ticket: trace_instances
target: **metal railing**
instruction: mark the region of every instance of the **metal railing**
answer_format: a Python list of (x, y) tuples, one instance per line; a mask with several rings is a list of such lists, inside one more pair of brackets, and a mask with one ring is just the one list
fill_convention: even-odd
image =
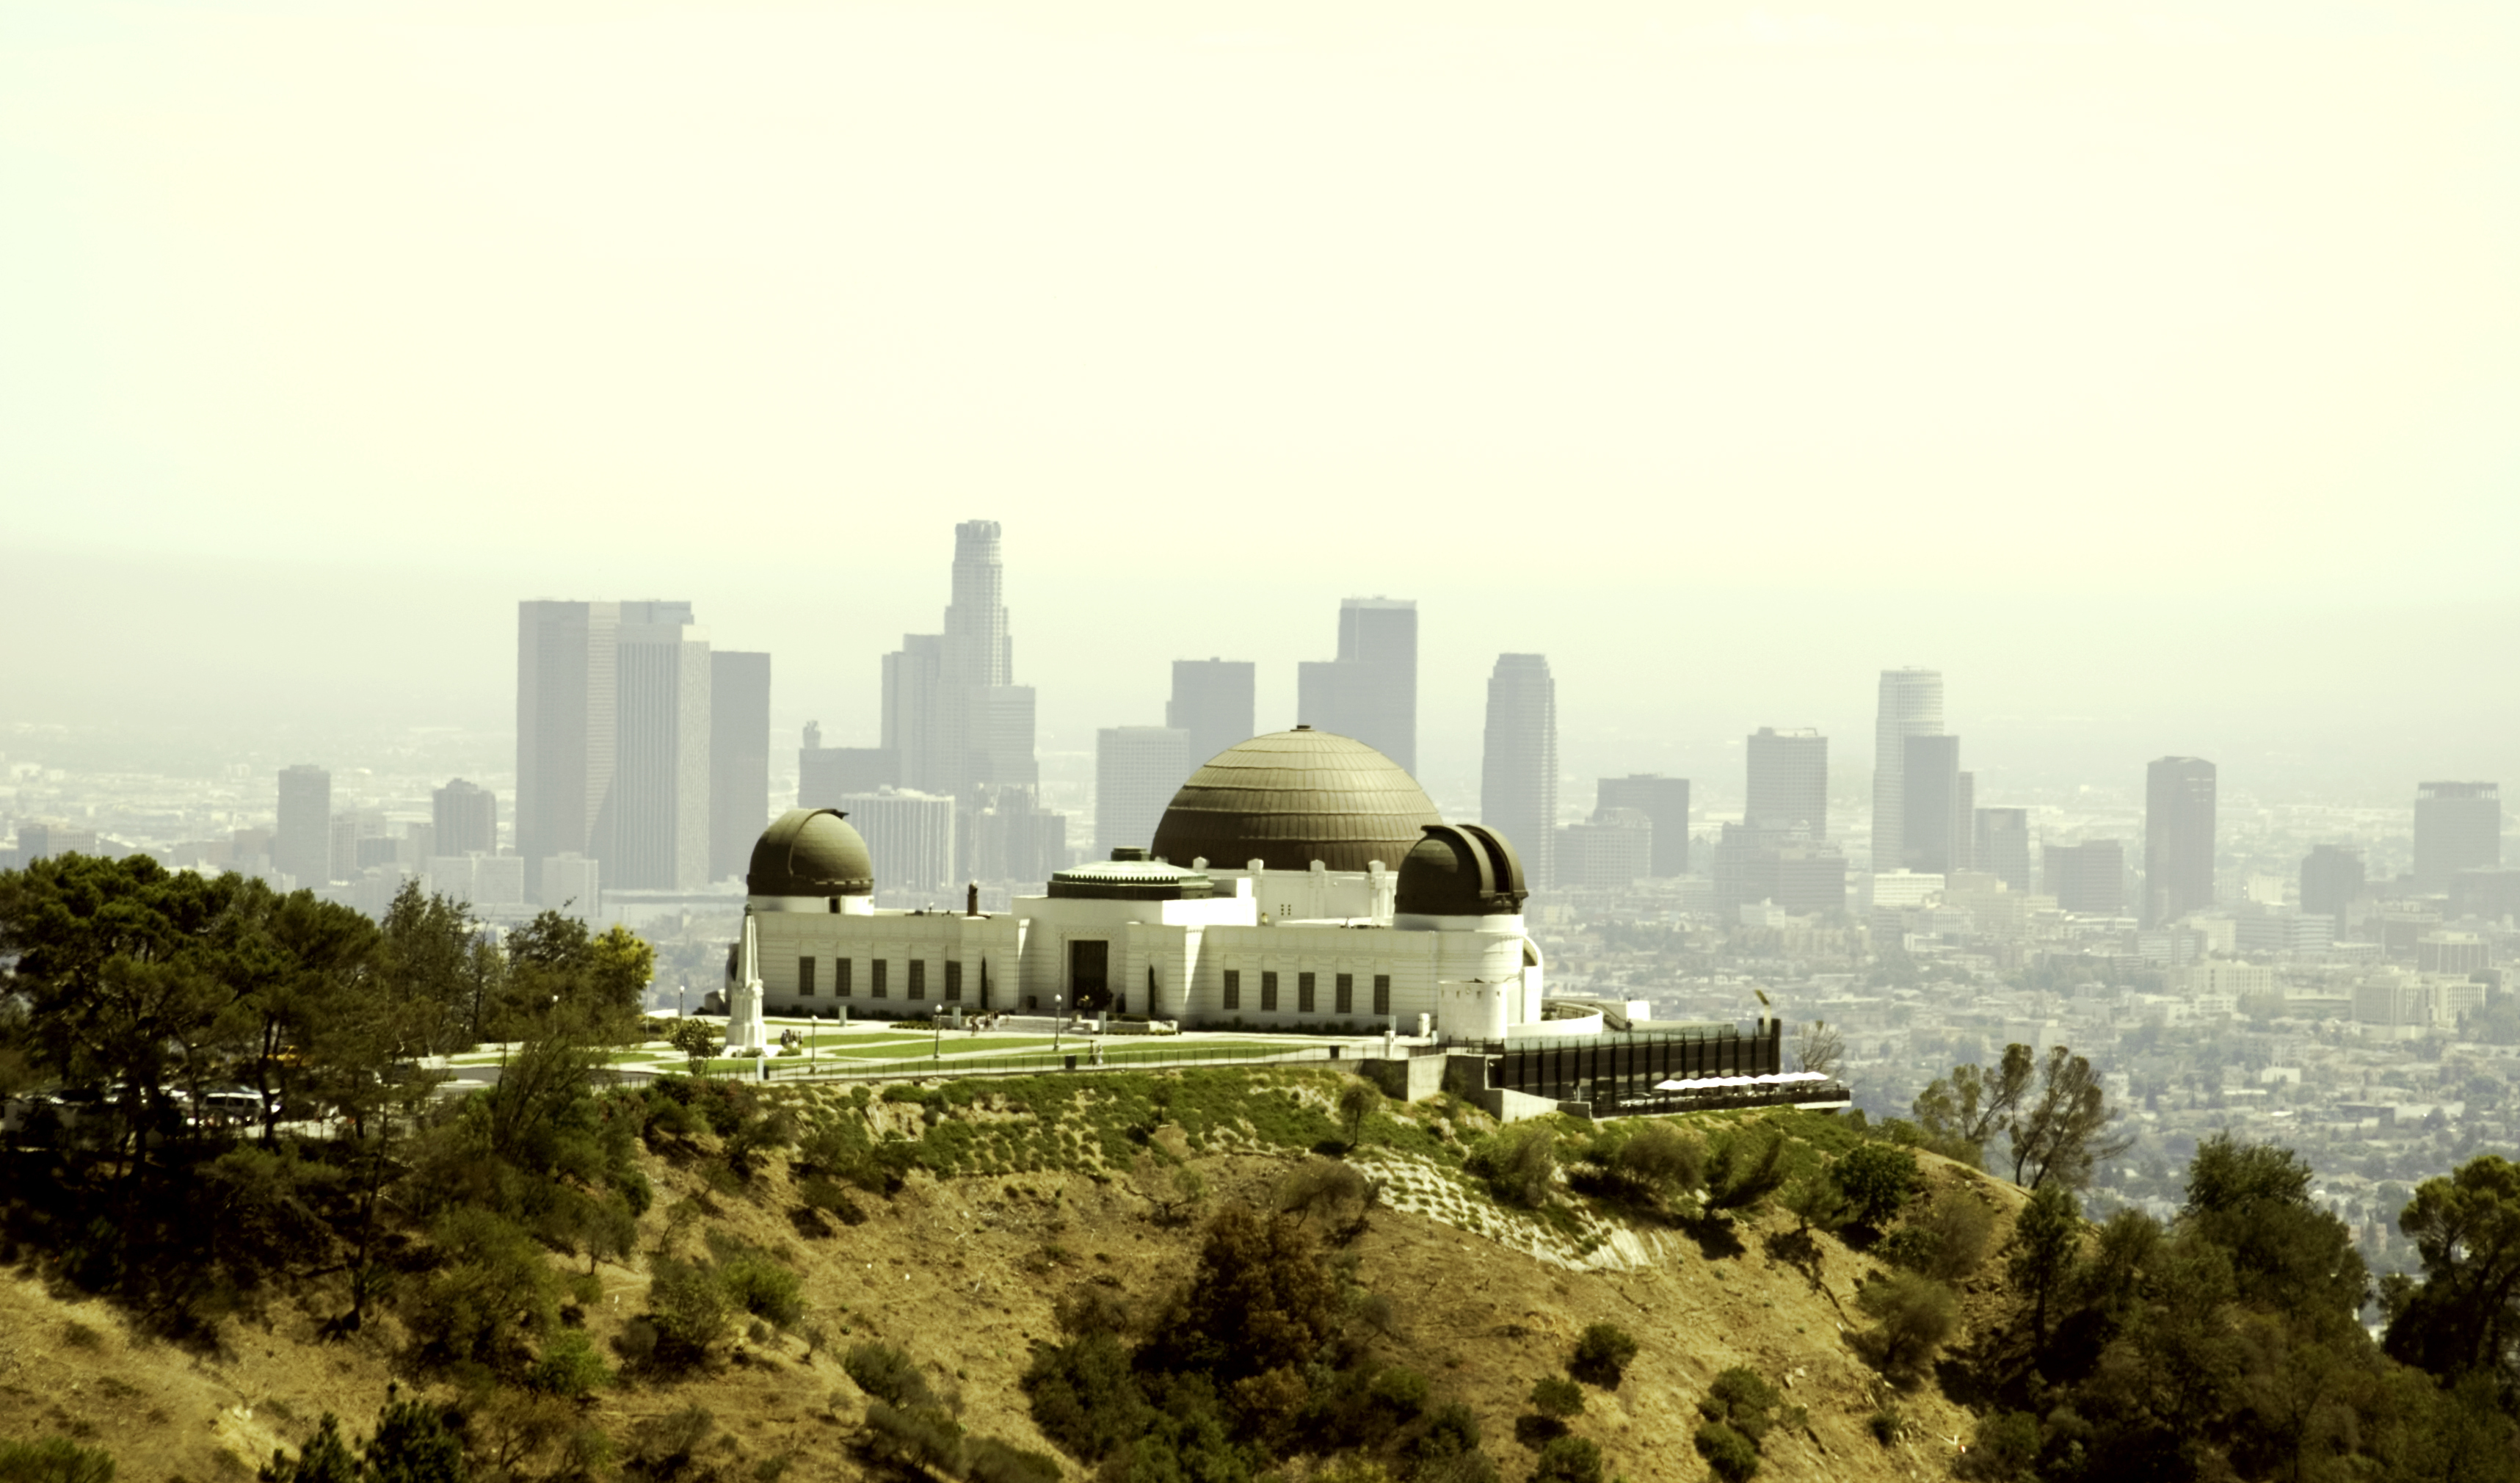
[[(783, 1083), (866, 1082), (1195, 1068), (1209, 1066), (1344, 1062), (1355, 1058), (1347, 1046), (1286, 1047), (1255, 1046), (1203, 1048), (1157, 1043), (1152, 1045), (1102, 1046), (1099, 1056), (1090, 1045), (1073, 1050), (896, 1058), (869, 1062), (794, 1057), (764, 1057), (756, 1071), (750, 1068), (705, 1073), (718, 1079)], [(621, 1079), (634, 1081), (688, 1073), (669, 1064), (644, 1068), (615, 1068)]]

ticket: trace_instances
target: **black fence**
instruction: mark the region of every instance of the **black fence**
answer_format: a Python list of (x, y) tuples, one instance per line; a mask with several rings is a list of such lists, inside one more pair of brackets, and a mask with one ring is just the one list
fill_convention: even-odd
[(1595, 1101), (1647, 1097), (1660, 1081), (1765, 1075), (1782, 1071), (1781, 1019), (1765, 1019), (1747, 1036), (1732, 1028), (1666, 1033), (1610, 1033), (1552, 1042), (1491, 1043), (1490, 1086), (1555, 1101)]
[(1594, 1118), (1663, 1115), (1734, 1108), (1784, 1106), (1837, 1107), (1851, 1103), (1851, 1092), (1842, 1082), (1822, 1081), (1701, 1088), (1679, 1092), (1605, 1090), (1590, 1101)]

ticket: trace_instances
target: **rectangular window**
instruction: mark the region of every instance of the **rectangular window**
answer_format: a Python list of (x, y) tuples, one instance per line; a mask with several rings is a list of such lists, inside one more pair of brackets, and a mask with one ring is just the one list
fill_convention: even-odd
[(871, 962), (871, 997), (875, 999), (887, 999), (888, 960), (876, 959)]
[(1299, 1012), (1310, 1013), (1315, 1011), (1316, 1002), (1317, 973), (1310, 971), (1302, 971), (1298, 973), (1297, 996), (1297, 1009)]
[(833, 991), (835, 997), (848, 998), (852, 996), (852, 960), (844, 957), (833, 960)]
[(1274, 1012), (1278, 1010), (1280, 973), (1275, 970), (1264, 970), (1261, 975), (1260, 1010), (1265, 1012)]
[(908, 989), (907, 998), (914, 1001), (925, 1000), (925, 960), (914, 958), (908, 962)]
[(945, 965), (944, 999), (949, 1002), (961, 1002), (963, 995), (963, 964), (956, 960), (949, 960)]
[(798, 960), (797, 990), (800, 997), (814, 997), (816, 993), (816, 961), (810, 957), (803, 957)]
[(1238, 1011), (1240, 1002), (1240, 974), (1238, 969), (1225, 969), (1222, 975), (1222, 1008), (1228, 1011)]
[(1372, 1012), (1378, 1016), (1386, 1016), (1391, 1013), (1391, 977), (1386, 974), (1376, 974), (1372, 982)]
[(1354, 1010), (1354, 974), (1344, 972), (1334, 975), (1334, 1012), (1343, 1015), (1351, 1014)]

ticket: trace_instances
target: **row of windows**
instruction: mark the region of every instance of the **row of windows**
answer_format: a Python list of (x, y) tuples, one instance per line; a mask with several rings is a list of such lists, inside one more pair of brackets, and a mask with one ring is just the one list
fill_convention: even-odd
[[(1355, 1013), (1355, 974), (1340, 971), (1333, 978), (1331, 1011), (1333, 1014), (1348, 1015)], [(1258, 1011), (1273, 1013), (1281, 1009), (1281, 973), (1276, 970), (1260, 971)], [(1297, 972), (1295, 1013), (1317, 1013), (1318, 974), (1312, 971)], [(1241, 969), (1224, 969), (1222, 976), (1222, 1009), (1237, 1011), (1241, 1008)], [(1372, 1013), (1379, 1017), (1390, 1014), (1391, 976), (1377, 973), (1372, 980)]]
[[(917, 1001), (926, 999), (928, 962), (921, 959), (907, 960), (906, 999)], [(849, 998), (854, 996), (853, 977), (854, 959), (836, 958), (831, 961), (832, 970), (832, 997)], [(878, 1000), (889, 998), (890, 960), (869, 960), (869, 997)], [(800, 998), (818, 997), (817, 959), (802, 956), (798, 961), (797, 993)], [(943, 999), (949, 1003), (963, 1000), (963, 963), (950, 960), (944, 963)]]

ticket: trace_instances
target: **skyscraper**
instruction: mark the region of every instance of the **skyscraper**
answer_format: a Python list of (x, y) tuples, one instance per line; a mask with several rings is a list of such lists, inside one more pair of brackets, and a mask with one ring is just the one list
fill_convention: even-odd
[(616, 759), (616, 672), (621, 605), (613, 603), (528, 601), (519, 603), (516, 850), (523, 860), (527, 899), (540, 901), (540, 861), (564, 852), (596, 858), (599, 827), (610, 795)]
[(2300, 876), (2300, 908), (2303, 914), (2329, 917), (2341, 925), (2349, 904), (2363, 892), (2366, 872), (2361, 850), (2349, 845), (2318, 844), (2302, 862)]
[(2501, 820), (2498, 784), (2477, 782), (2428, 782), (2419, 784), (2413, 817), (2413, 874), (2416, 890), (2425, 894), (2446, 893), (2458, 870), (2499, 866)]
[(277, 821), (271, 849), (273, 869), (293, 878), (295, 887), (321, 889), (332, 879), (331, 793), (329, 770), (303, 764), (281, 769), (278, 778)]
[(2048, 845), (2043, 853), (2042, 889), (2055, 898), (2060, 909), (2068, 913), (2114, 918), (2124, 916), (2124, 851), (2120, 840), (2092, 840), (2070, 846)]
[(1340, 612), (1338, 657), (1332, 661), (1300, 661), (1298, 677), (1298, 722), (1367, 742), (1413, 774), (1416, 769), (1418, 620), (1415, 600), (1344, 599)]
[(2014, 893), (2028, 894), (2032, 888), (2030, 839), (2027, 809), (2015, 807), (1975, 808), (1972, 868), (1996, 876)]
[(710, 655), (709, 812), (709, 879), (720, 880), (746, 874), (753, 845), (769, 819), (770, 702), (771, 657), (767, 652), (717, 652)]
[(1880, 672), (1877, 707), (1873, 784), (1871, 856), (1875, 872), (1901, 869), (1907, 857), (1905, 844), (1904, 742), (1908, 737), (1937, 735), (1943, 732), (1943, 680), (1939, 671), (1910, 668)]
[(1958, 738), (1945, 735), (1909, 735), (1902, 739), (1902, 866), (1916, 873), (1942, 875), (1966, 866), (1965, 851), (1956, 848), (1963, 818)]
[(1644, 816), (1652, 829), (1649, 875), (1660, 878), (1687, 875), (1690, 868), (1690, 781), (1657, 775), (1632, 775), (1622, 778), (1598, 780), (1596, 820), (1614, 809), (1631, 809)]
[(951, 597), (941, 635), (904, 635), (903, 647), (883, 659), (882, 748), (892, 751), (902, 785), (955, 797), (986, 785), (1037, 785), (1034, 691), (1012, 683), (1011, 620), (1004, 603), (1002, 529), (997, 521), (971, 520), (957, 524)]
[(616, 763), (609, 802), (600, 817), (597, 858), (607, 888), (689, 890), (705, 884), (709, 877), (711, 691), (712, 665), (706, 631), (695, 625), (688, 602), (620, 603), (616, 664)]
[(419, 858), (430, 853), (461, 857), (475, 852), (494, 856), (498, 851), (496, 794), (459, 777), (432, 792), (432, 822), (426, 849)]
[(1813, 728), (1782, 732), (1764, 727), (1746, 740), (1747, 792), (1743, 824), (1762, 830), (1804, 830), (1815, 844), (1826, 839), (1827, 740)]
[(2217, 772), (2213, 762), (2191, 757), (2165, 757), (2148, 764), (2142, 921), (2146, 926), (2159, 926), (2214, 904)]
[(1172, 665), (1172, 693), (1166, 708), (1165, 726), (1188, 732), (1191, 768), (1256, 735), (1256, 665), (1251, 661), (1175, 660)]
[(1176, 727), (1125, 727), (1100, 729), (1097, 748), (1096, 851), (1102, 856), (1117, 847), (1148, 848), (1164, 811), (1192, 769), (1189, 732)]
[(1488, 683), (1482, 765), (1481, 823), (1504, 835), (1521, 857), (1529, 883), (1534, 889), (1547, 889), (1557, 883), (1554, 870), (1558, 767), (1554, 683), (1544, 654), (1508, 652), (1498, 657)]

